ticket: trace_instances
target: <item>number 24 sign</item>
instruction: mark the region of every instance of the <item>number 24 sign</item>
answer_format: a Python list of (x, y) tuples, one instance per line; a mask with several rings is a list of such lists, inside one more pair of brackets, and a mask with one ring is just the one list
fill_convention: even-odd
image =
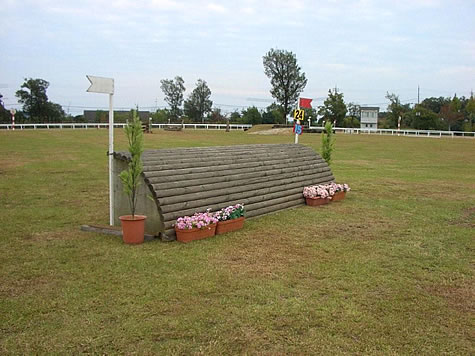
[(294, 113), (294, 118), (295, 120), (299, 120), (303, 121), (304, 119), (304, 114), (305, 114), (304, 110), (300, 109), (299, 110), (295, 110)]

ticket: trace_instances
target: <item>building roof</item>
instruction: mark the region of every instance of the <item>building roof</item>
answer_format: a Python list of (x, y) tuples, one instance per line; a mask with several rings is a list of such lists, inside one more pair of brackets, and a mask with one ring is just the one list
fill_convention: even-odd
[[(262, 144), (258, 145), (246, 145), (148, 150), (143, 153), (143, 173), (145, 182), (149, 187), (164, 225), (164, 231), (169, 237), (174, 235), (173, 225), (178, 217), (208, 210), (216, 211), (222, 208), (239, 203), (244, 203), (247, 217), (252, 217), (304, 204), (303, 187), (333, 181), (334, 177), (327, 163), (310, 147), (293, 144)], [(125, 160), (129, 157), (128, 153), (119, 152), (114, 154), (116, 158)]]
[(360, 109), (361, 110), (372, 110), (370, 111), (378, 110), (379, 112), (380, 108), (378, 107), (365, 107), (361, 106)]

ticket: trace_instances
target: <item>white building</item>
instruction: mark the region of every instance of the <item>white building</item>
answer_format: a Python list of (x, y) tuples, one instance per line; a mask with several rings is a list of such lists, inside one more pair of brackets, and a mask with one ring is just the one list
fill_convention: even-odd
[(362, 107), (360, 108), (361, 112), (361, 117), (360, 124), (361, 122), (360, 128), (365, 129), (377, 129), (378, 120), (379, 108), (380, 107)]

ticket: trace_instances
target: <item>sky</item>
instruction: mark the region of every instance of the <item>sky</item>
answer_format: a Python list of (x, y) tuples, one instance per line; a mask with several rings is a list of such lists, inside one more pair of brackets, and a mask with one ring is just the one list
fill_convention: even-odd
[(199, 79), (205, 80), (212, 91), (213, 105), (228, 113), (253, 105), (264, 108), (273, 102), (269, 78), (264, 73), (262, 58), (271, 48), (292, 51), (309, 82), (301, 96), (314, 99), (313, 106), (321, 105), (330, 88), (338, 88), (347, 102), (380, 107), (384, 111), (389, 103), (385, 97), (387, 92), (398, 94), (403, 103), (416, 103), (420, 86), (420, 98), (445, 96), (469, 96), (475, 85), (475, 0), (379, 0), (325, 0), (235, 0), (231, 1), (183, 0), (74, 0), (0, 0), (1, 10), (0, 92), (4, 97), (5, 107), (21, 109), (14, 95), (26, 78), (40, 78), (49, 81), (48, 97), (51, 101), (62, 105), (66, 113), (79, 114), (85, 109), (108, 108), (107, 94), (86, 93), (89, 84), (86, 75), (115, 78), (114, 108), (128, 110), (138, 105), (143, 111), (166, 107), (159, 80), (181, 76), (185, 82), (187, 98)]

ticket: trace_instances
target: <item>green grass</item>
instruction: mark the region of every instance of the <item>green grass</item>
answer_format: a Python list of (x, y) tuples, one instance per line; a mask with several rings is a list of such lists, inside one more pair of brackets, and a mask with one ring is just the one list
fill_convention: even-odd
[[(106, 224), (108, 220), (107, 131), (103, 130), (0, 131), (0, 242), (0, 354), (138, 353), (143, 354), (421, 354), (474, 354), (474, 285), (473, 276), (475, 216), (475, 140), (390, 137), (338, 134), (332, 168), (338, 181), (349, 183), (353, 189), (344, 201), (317, 208), (301, 207), (249, 220), (241, 231), (189, 244), (151, 242), (138, 246), (126, 246), (116, 237), (79, 231), (80, 224)], [(145, 137), (146, 148), (294, 142), (291, 135), (262, 136), (238, 132), (190, 131), (180, 132), (157, 131)], [(319, 150), (320, 135), (303, 134), (299, 142)], [(117, 150), (125, 149), (125, 136), (116, 130)]]

